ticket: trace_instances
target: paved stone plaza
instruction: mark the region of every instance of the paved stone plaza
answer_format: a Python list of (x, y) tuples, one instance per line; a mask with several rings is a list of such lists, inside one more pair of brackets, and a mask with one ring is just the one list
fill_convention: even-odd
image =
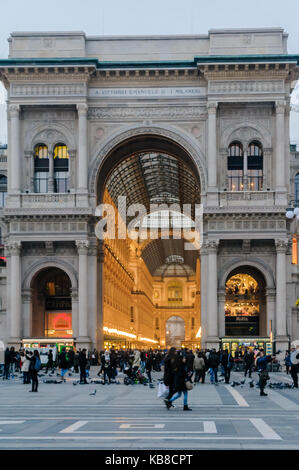
[[(250, 388), (248, 378), (243, 386), (226, 385), (222, 382), (217, 386), (210, 384), (208, 377), (206, 385), (199, 384), (189, 394), (189, 405), (193, 408), (193, 412), (183, 412), (181, 398), (175, 402), (176, 408), (167, 412), (163, 400), (157, 398), (156, 381), (154, 390), (142, 385), (125, 386), (120, 376), (121, 384), (101, 385), (72, 385), (78, 380), (75, 373), (63, 384), (48, 384), (40, 383), (38, 394), (27, 393), (32, 387), (24, 384), (18, 379), (0, 382), (0, 449), (190, 449), (299, 449), (299, 393), (297, 389), (267, 390), (268, 397), (260, 397), (258, 388)], [(283, 382), (292, 383), (291, 379), (283, 373), (271, 373), (271, 383)], [(233, 372), (232, 381), (243, 381), (241, 373)], [(97, 368), (92, 368), (91, 377), (96, 377)], [(155, 373), (155, 382), (163, 373)], [(253, 380), (257, 382), (257, 374), (253, 373)], [(89, 395), (96, 390), (96, 395)]]

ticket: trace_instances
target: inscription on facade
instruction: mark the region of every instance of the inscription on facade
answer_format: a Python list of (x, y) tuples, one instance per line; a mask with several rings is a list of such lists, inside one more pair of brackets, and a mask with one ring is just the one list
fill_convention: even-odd
[(91, 98), (126, 98), (124, 99), (133, 98), (133, 99), (140, 98), (144, 98), (148, 99), (153, 98), (159, 98), (163, 97), (168, 98), (196, 98), (204, 96), (206, 93), (206, 87), (142, 87), (134, 88), (90, 88), (88, 91), (88, 96)]

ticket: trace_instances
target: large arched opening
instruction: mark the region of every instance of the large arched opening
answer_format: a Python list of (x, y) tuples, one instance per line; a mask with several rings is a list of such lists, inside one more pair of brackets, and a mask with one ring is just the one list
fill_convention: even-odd
[(168, 348), (172, 347), (181, 348), (182, 344), (184, 344), (185, 340), (185, 321), (179, 316), (176, 315), (169, 317), (166, 323), (166, 347)]
[(71, 281), (67, 273), (61, 269), (56, 267), (49, 267), (41, 270), (35, 275), (31, 282), (32, 314), (32, 337), (53, 339), (54, 338), (73, 338), (72, 318)]
[[(115, 238), (104, 238), (100, 243), (103, 254), (102, 275), (103, 302), (102, 307), (103, 319), (104, 347), (131, 347), (164, 347), (166, 343), (164, 328), (165, 316), (169, 314), (169, 306), (175, 311), (178, 306), (187, 312), (188, 331), (197, 327), (200, 320), (199, 299), (194, 299), (200, 289), (196, 287), (196, 273), (199, 269), (198, 249), (186, 245), (182, 229), (194, 230), (195, 208), (201, 203), (201, 185), (198, 168), (191, 156), (182, 146), (160, 135), (145, 135), (136, 136), (120, 143), (110, 152), (102, 163), (99, 171), (97, 185), (97, 204), (109, 204), (114, 209)], [(172, 291), (176, 293), (174, 283), (181, 277), (182, 287), (180, 300), (170, 297), (167, 283), (174, 282)], [(136, 211), (128, 209), (137, 204), (138, 218)], [(190, 227), (185, 225), (190, 219)]]
[(266, 292), (266, 281), (264, 275), (257, 268), (247, 265), (237, 267), (230, 272), (226, 279), (225, 290), (225, 303), (224, 307), (225, 323), (225, 341), (229, 340), (234, 349), (241, 347), (259, 345), (264, 347), (267, 342), (267, 319)]

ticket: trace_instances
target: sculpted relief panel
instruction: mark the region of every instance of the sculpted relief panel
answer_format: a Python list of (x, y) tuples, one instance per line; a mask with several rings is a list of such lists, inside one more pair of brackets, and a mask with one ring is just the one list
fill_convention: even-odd
[(129, 120), (134, 121), (147, 118), (159, 120), (167, 119), (167, 120), (190, 119), (199, 118), (205, 120), (206, 118), (206, 110), (204, 106), (145, 106), (143, 107), (90, 107), (88, 110), (88, 119), (93, 120)]

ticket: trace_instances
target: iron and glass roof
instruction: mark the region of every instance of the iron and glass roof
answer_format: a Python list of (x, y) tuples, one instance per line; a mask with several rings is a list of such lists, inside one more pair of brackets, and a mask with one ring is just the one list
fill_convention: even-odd
[(198, 181), (193, 173), (184, 162), (173, 156), (167, 155), (166, 153), (147, 152), (135, 154), (127, 158), (117, 165), (108, 179), (107, 186), (109, 193), (116, 205), (117, 205), (118, 196), (127, 196), (127, 206), (133, 204), (142, 204), (146, 207), (147, 213), (150, 213), (150, 208), (151, 204), (179, 204), (182, 210), (183, 204), (190, 204), (192, 210), (191, 215), (194, 215), (194, 205), (200, 203), (200, 187)]

